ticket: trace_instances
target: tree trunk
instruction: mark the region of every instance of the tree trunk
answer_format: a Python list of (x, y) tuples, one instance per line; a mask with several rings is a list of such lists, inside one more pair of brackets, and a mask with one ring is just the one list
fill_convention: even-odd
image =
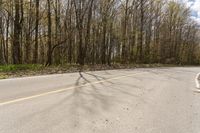
[(14, 28), (14, 32), (13, 43), (13, 47), (12, 47), (13, 49), (12, 54), (13, 60), (13, 64), (21, 64), (21, 57), (20, 38), (21, 31), (20, 18), (20, 0), (15, 0), (15, 13)]

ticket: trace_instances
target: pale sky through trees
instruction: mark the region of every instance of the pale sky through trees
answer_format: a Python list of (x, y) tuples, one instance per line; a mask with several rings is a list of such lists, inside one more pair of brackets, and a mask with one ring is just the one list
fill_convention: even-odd
[(186, 4), (188, 8), (189, 6), (191, 10), (191, 14), (192, 18), (200, 24), (200, 0), (179, 0), (182, 2)]

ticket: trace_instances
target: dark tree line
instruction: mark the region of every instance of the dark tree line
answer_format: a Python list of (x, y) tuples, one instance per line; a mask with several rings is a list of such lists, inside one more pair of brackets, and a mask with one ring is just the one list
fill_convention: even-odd
[(161, 63), (184, 64), (200, 64), (199, 26), (195, 21), (191, 19), (190, 10), (184, 4), (173, 1), (157, 0), (0, 0), (0, 64), (43, 64), (47, 65), (56, 64), (76, 63), (81, 65), (88, 64), (106, 64), (110, 65), (114, 63)]

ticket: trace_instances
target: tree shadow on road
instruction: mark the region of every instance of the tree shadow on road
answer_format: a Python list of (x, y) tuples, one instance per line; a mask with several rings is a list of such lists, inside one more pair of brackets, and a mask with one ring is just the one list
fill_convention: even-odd
[[(65, 116), (67, 121), (67, 119), (71, 119), (70, 125), (72, 128), (76, 129), (80, 127), (83, 121), (81, 120), (88, 120), (88, 116), (92, 118), (97, 115), (102, 115), (102, 112), (105, 112), (110, 110), (114, 105), (122, 103), (124, 104), (124, 100), (119, 97), (121, 94), (126, 97), (134, 97), (134, 99), (139, 99), (140, 96), (136, 95), (138, 94), (130, 93), (123, 88), (126, 86), (121, 86), (118, 83), (107, 80), (109, 78), (88, 72), (82, 72), (80, 71), (76, 80), (74, 88), (70, 91), (62, 92), (61, 97), (59, 101), (52, 104), (40, 112), (35, 113), (35, 115), (36, 119), (38, 115), (45, 115), (48, 119), (52, 120), (50, 116), (56, 112), (60, 112), (61, 110), (61, 113), (65, 112), (65, 114), (58, 116), (53, 120), (58, 124), (62, 123), (63, 118), (61, 117)], [(50, 126), (55, 126), (53, 125), (47, 125)], [(94, 82), (98, 82), (99, 83), (94, 83)], [(107, 119), (105, 118), (101, 117), (104, 119)], [(32, 118), (34, 117), (30, 117), (28, 118)], [(92, 77), (94, 78), (89, 78)], [(144, 102), (146, 101), (141, 101)]]
[[(80, 107), (89, 111), (92, 113), (94, 113), (96, 112), (94, 107), (89, 107), (91, 106), (86, 104), (88, 103), (84, 103), (85, 100), (89, 100), (93, 102), (97, 107), (97, 105), (101, 106), (102, 109), (106, 109), (110, 107), (109, 101), (110, 97), (111, 96), (106, 95), (100, 91), (100, 88), (96, 87), (96, 85), (92, 83), (93, 82), (86, 78), (82, 72), (79, 72), (79, 77), (76, 82), (75, 86), (76, 86), (72, 94), (72, 95), (76, 97), (74, 97), (75, 102), (74, 105), (76, 105), (76, 103)], [(101, 81), (101, 79), (99, 79), (97, 75), (91, 74), (89, 75), (95, 76), (98, 81)], [(106, 86), (101, 82), (102, 87), (106, 88)], [(105, 85), (106, 83), (106, 82), (111, 84), (113, 83), (109, 81), (109, 82), (105, 80)], [(87, 86), (80, 86), (83, 84), (87, 84)], [(104, 79), (107, 79), (103, 77), (101, 77)]]

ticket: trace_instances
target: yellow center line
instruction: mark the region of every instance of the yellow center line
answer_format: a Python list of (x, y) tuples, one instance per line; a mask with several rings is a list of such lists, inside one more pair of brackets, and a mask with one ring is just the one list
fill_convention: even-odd
[(84, 84), (82, 85), (74, 86), (70, 87), (57, 90), (53, 91), (51, 91), (39, 94), (26, 97), (22, 98), (20, 98), (4, 102), (0, 102), (0, 106), (6, 105), (19, 102), (28, 100), (44, 96), (52, 94), (54, 94), (62, 92), (69, 90), (70, 90), (74, 89), (88, 86), (101, 83), (109, 81), (123, 78), (132, 76), (142, 74), (147, 72), (139, 72), (141, 73), (136, 73), (128, 75), (121, 76), (112, 78), (104, 79), (106, 80), (97, 81), (89, 83)]

